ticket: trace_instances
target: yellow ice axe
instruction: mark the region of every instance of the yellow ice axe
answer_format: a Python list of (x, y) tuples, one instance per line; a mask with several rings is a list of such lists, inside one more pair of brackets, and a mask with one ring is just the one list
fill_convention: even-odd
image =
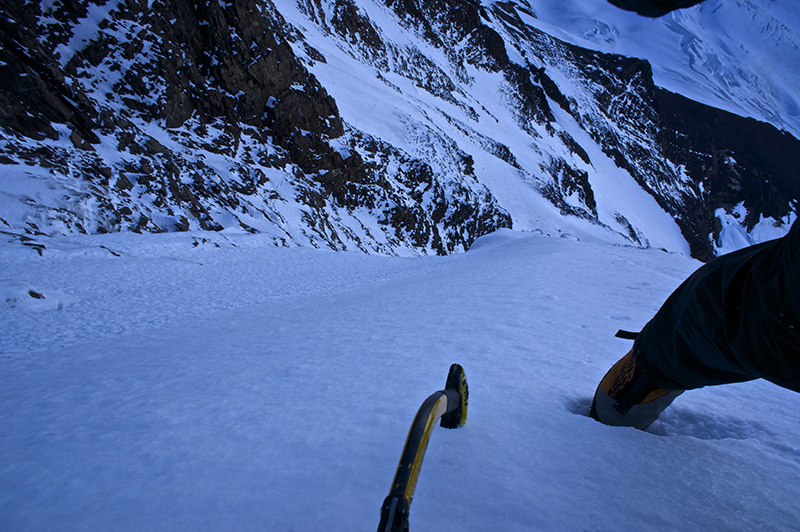
[(448, 374), (445, 389), (435, 392), (426, 399), (418, 411), (410, 428), (389, 495), (384, 500), (378, 532), (408, 532), (409, 526), (408, 521), (411, 503), (423, 460), (434, 425), (441, 417), (441, 426), (447, 428), (456, 428), (466, 423), (468, 404), (468, 387), (464, 369), (458, 364), (452, 364)]

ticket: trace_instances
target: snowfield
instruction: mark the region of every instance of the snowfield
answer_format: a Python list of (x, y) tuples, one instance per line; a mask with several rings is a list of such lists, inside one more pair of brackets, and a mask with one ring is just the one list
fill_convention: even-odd
[(464, 365), (471, 390), (468, 424), (457, 430), (435, 428), (411, 509), (412, 531), (651, 530), (792, 530), (800, 523), (800, 395), (761, 381), (686, 392), (648, 431), (604, 426), (585, 416), (598, 379), (631, 345), (612, 336), (618, 328), (639, 330), (666, 297), (699, 263), (678, 254), (620, 246), (586, 235), (560, 237), (506, 230), (481, 238), (468, 253), (446, 257), (395, 258), (318, 250), (273, 248), (262, 237), (231, 233), (128, 234), (43, 238), (24, 246), (4, 233), (0, 247), (0, 530), (195, 530), (340, 531), (375, 530), (411, 420), (424, 398), (443, 386), (451, 362)]

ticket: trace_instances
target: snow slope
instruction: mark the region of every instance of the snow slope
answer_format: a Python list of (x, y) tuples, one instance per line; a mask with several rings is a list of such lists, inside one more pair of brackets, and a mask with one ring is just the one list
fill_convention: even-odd
[(800, 55), (800, 9), (794, 0), (707, 0), (692, 8), (676, 11), (658, 19), (650, 19), (617, 8), (604, 1), (590, 0), (538, 0), (531, 5), (537, 19), (525, 21), (555, 36), (581, 46), (606, 52), (647, 59), (652, 64), (655, 84), (705, 104), (770, 123), (800, 138)]
[(412, 417), (425, 397), (443, 386), (450, 362), (464, 364), (471, 389), (469, 421), (459, 430), (435, 429), (411, 510), (411, 530), (789, 530), (800, 522), (800, 429), (796, 419), (800, 396), (761, 381), (685, 393), (648, 431), (606, 427), (586, 417), (591, 395), (601, 375), (630, 345), (612, 337), (617, 328), (639, 329), (673, 288), (699, 264), (683, 256), (650, 249), (615, 246), (581, 235), (581, 240), (505, 230), (479, 239), (468, 253), (446, 257), (395, 258), (314, 250), (273, 248), (261, 235), (220, 234), (102, 235), (0, 243), (0, 528), (4, 530), (374, 530)]
[[(509, 84), (501, 72), (488, 72), (466, 62), (458, 73), (444, 50), (434, 47), (412, 29), (405, 28), (385, 4), (371, 0), (359, 1), (359, 6), (379, 30), (382, 38), (395, 47), (387, 59), (389, 67), (377, 66), (359, 56), (365, 52), (352, 43), (332, 36), (329, 28), (310, 15), (303, 3), (280, 0), (276, 4), (287, 21), (301, 32), (305, 42), (293, 44), (299, 57), (306, 57), (305, 44), (325, 52), (325, 62), (308, 61), (310, 70), (336, 101), (344, 122), (426, 162), (445, 175), (461, 172), (453, 161), (467, 154), (473, 159), (476, 180), (486, 186), (511, 217), (515, 229), (554, 232), (557, 228), (574, 222), (567, 220), (542, 195), (547, 168), (558, 160), (566, 160), (590, 176), (591, 186), (599, 201), (597, 221), (619, 234), (618, 240), (630, 242), (628, 220), (639, 233), (644, 245), (689, 254), (689, 247), (673, 217), (662, 209), (629, 174), (622, 170), (578, 124), (553, 101), (548, 104), (557, 119), (557, 128), (571, 134), (589, 153), (592, 163), (582, 161), (540, 124), (529, 125), (535, 133), (526, 132), (519, 124), (518, 112), (508, 100)], [(414, 74), (424, 76), (445, 75), (453, 86), (448, 92), (449, 101), (423, 88), (400, 63), (409, 62), (419, 53), (432, 60), (439, 70)], [(504, 147), (513, 155), (517, 168), (487, 150), (487, 139)], [(568, 95), (580, 98), (591, 98), (580, 83), (573, 82)], [(575, 198), (573, 206), (579, 211), (588, 208)], [(330, 13), (317, 17), (331, 19)], [(323, 2), (321, 9), (332, 6)]]

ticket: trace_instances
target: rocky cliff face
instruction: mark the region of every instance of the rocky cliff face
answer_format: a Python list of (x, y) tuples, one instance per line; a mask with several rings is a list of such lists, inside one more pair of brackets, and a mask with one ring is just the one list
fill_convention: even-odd
[[(587, 153), (587, 148), (569, 134), (563, 120), (554, 117), (552, 106), (557, 105), (574, 120), (618, 167), (624, 170), (672, 216), (689, 244), (693, 256), (705, 260), (714, 257), (720, 234), (719, 210), (732, 213), (744, 205), (739, 223), (748, 231), (764, 219), (789, 220), (796, 215), (800, 191), (800, 144), (794, 137), (767, 124), (709, 107), (654, 86), (650, 65), (644, 61), (590, 51), (558, 41), (524, 21), (534, 16), (528, 2), (496, 2), (486, 6), (468, 2), (455, 3), (407, 0), (401, 3), (387, 1), (404, 20), (414, 20), (420, 32), (438, 46), (437, 36), (456, 29), (448, 42), (467, 43), (448, 52), (452, 57), (467, 49), (471, 54), (461, 60), (502, 72), (513, 91), (514, 105), (523, 128), (535, 139), (535, 131), (524, 126), (533, 122), (542, 125), (550, 139), (536, 143), (566, 148), (566, 154), (540, 166), (537, 174), (542, 192), (565, 213), (584, 216), (627, 233), (632, 241), (646, 245), (647, 237), (619, 211), (612, 220), (601, 218), (596, 209), (590, 175), (596, 171)], [(509, 60), (510, 53), (517, 56), (517, 62)], [(584, 171), (581, 162), (590, 165)]]
[(594, 52), (559, 41), (529, 24), (535, 15), (527, 2), (404, 0), (246, 0), (203, 5), (182, 0), (135, 0), (27, 2), (13, 0), (0, 9), (0, 164), (13, 185), (0, 188), (12, 212), (0, 214), (0, 226), (15, 234), (239, 228), (271, 234), (277, 245), (308, 245), (386, 253), (448, 253), (466, 249), (478, 236), (505, 226), (540, 230), (536, 208), (519, 199), (524, 188), (544, 197), (562, 213), (604, 227), (636, 245), (660, 245), (661, 221), (648, 221), (654, 209), (675, 221), (695, 257), (709, 259), (719, 244), (720, 212), (745, 212), (739, 221), (746, 230), (765, 220), (788, 221), (799, 199), (800, 142), (772, 127), (704, 106), (654, 87), (648, 62)]
[(3, 9), (0, 90), (3, 165), (26, 165), (34, 179), (58, 178), (64, 191), (58, 202), (31, 195), (21, 200), (31, 206), (19, 228), (29, 233), (133, 231), (218, 230), (230, 226), (271, 233), (279, 245), (299, 244), (391, 253), (404, 249), (441, 254), (464, 249), (477, 237), (511, 222), (489, 193), (466, 174), (444, 181), (429, 165), (359, 131), (346, 131), (335, 102), (296, 57), (289, 43), (301, 40), (270, 3), (256, 0), (202, 5), (192, 2), (111, 2), (57, 2), (45, 9), (37, 3), (13, 2)]
[[(800, 145), (794, 137), (767, 124), (699, 104), (676, 94), (658, 89), (654, 105), (659, 113), (658, 137), (665, 157), (679, 164), (683, 172), (691, 178), (691, 194), (676, 197), (676, 202), (668, 201), (671, 196), (664, 194), (664, 205), (678, 214), (679, 223), (690, 242), (696, 242), (693, 251), (698, 258), (707, 259), (711, 257), (711, 250), (720, 245), (721, 211), (734, 216), (742, 227), (750, 231), (764, 219), (782, 220), (797, 214), (800, 191)], [(707, 235), (712, 235), (708, 247)]]

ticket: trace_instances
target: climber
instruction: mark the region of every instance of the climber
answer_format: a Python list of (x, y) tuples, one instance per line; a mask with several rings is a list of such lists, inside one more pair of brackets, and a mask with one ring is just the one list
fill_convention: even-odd
[[(635, 338), (633, 348), (606, 373), (596, 390), (590, 413), (592, 417), (608, 425), (631, 426), (642, 429), (650, 425), (671, 402), (684, 391), (705, 386), (747, 381), (762, 378), (789, 389), (800, 392), (800, 220), (796, 220), (786, 236), (719, 257), (701, 267), (673, 292), (655, 315)], [(673, 10), (697, 4), (701, 0), (608, 0), (614, 5), (647, 16), (661, 16)]]

